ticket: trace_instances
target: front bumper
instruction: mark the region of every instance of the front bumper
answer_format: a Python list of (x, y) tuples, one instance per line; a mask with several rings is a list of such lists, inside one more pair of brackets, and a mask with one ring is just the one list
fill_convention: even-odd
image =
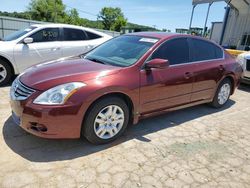
[(32, 103), (32, 99), (28, 99), (24, 101), (11, 100), (10, 102), (12, 110), (12, 115), (13, 121), (26, 131), (34, 135), (45, 138), (61, 139), (66, 138), (78, 138), (80, 137), (83, 115), (81, 112), (81, 104), (76, 105), (72, 104), (57, 106), (51, 106), (37, 105)]

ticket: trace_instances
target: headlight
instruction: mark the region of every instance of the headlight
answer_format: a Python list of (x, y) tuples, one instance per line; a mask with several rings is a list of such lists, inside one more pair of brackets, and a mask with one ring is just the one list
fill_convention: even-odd
[(32, 102), (36, 104), (53, 105), (64, 104), (70, 96), (74, 93), (80, 88), (86, 86), (86, 84), (79, 82), (71, 82), (73, 83), (68, 83), (61, 85), (57, 86), (46, 91), (39, 95), (39, 96)]

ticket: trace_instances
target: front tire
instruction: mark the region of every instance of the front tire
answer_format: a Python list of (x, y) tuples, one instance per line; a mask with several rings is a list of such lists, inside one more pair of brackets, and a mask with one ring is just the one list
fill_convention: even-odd
[(211, 105), (216, 108), (220, 108), (224, 106), (227, 102), (228, 101), (232, 91), (232, 82), (227, 78), (223, 80), (218, 87), (216, 93), (212, 102)]
[(13, 73), (10, 65), (6, 62), (0, 59), (0, 86), (3, 86), (9, 84), (13, 75)]
[(128, 124), (129, 120), (129, 110), (127, 104), (121, 99), (117, 97), (107, 97), (96, 102), (90, 109), (86, 115), (82, 129), (82, 133), (88, 141), (94, 144), (104, 144), (110, 142), (114, 140), (122, 134), (125, 130)]

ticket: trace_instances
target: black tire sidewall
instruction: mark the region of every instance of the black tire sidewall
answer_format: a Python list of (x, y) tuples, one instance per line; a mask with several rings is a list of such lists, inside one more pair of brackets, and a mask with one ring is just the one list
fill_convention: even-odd
[[(127, 104), (121, 99), (117, 97), (108, 97), (98, 101), (91, 106), (87, 113), (82, 126), (82, 135), (89, 141), (94, 144), (104, 144), (110, 142), (114, 140), (122, 134), (125, 130), (128, 124), (129, 120), (129, 110)], [(125, 118), (123, 126), (119, 132), (113, 137), (109, 139), (102, 139), (97, 136), (94, 130), (94, 122), (97, 115), (102, 109), (110, 105), (116, 105), (120, 107), (123, 110)]]
[(231, 81), (227, 78), (223, 80), (219, 85), (219, 87), (218, 87), (212, 103), (212, 106), (216, 108), (220, 108), (226, 104), (229, 99), (230, 95), (229, 94), (227, 101), (223, 104), (219, 104), (218, 99), (218, 95), (220, 91), (222, 86), (227, 83), (230, 85), (230, 93), (231, 95), (232, 89), (232, 85)]
[(0, 64), (5, 67), (5, 68), (7, 72), (6, 78), (1, 82), (0, 81), (0, 86), (4, 86), (10, 83), (12, 76), (13, 76), (11, 67), (10, 66), (8, 63), (2, 60), (0, 60)]

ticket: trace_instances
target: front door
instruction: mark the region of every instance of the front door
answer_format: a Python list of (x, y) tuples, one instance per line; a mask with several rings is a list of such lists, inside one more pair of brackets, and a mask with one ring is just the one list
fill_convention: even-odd
[(30, 36), (29, 37), (33, 38), (33, 42), (28, 44), (21, 43), (21, 42), (16, 45), (14, 49), (14, 56), (20, 72), (21, 72), (25, 69), (33, 65), (43, 62), (60, 58), (62, 55), (61, 44), (59, 36), (59, 29), (57, 28), (47, 28), (38, 31)]
[(142, 69), (140, 73), (140, 82), (141, 86), (140, 90), (140, 94), (141, 114), (150, 113), (158, 110), (175, 107), (177, 106), (186, 104), (190, 102), (191, 97), (193, 80), (192, 69), (192, 65), (188, 64), (190, 60), (189, 50), (189, 46), (186, 38), (180, 38), (174, 39), (168, 41), (163, 44), (153, 53), (149, 59), (156, 59), (154, 58), (167, 59), (171, 65), (167, 68), (161, 69), (154, 68), (149, 71)]

